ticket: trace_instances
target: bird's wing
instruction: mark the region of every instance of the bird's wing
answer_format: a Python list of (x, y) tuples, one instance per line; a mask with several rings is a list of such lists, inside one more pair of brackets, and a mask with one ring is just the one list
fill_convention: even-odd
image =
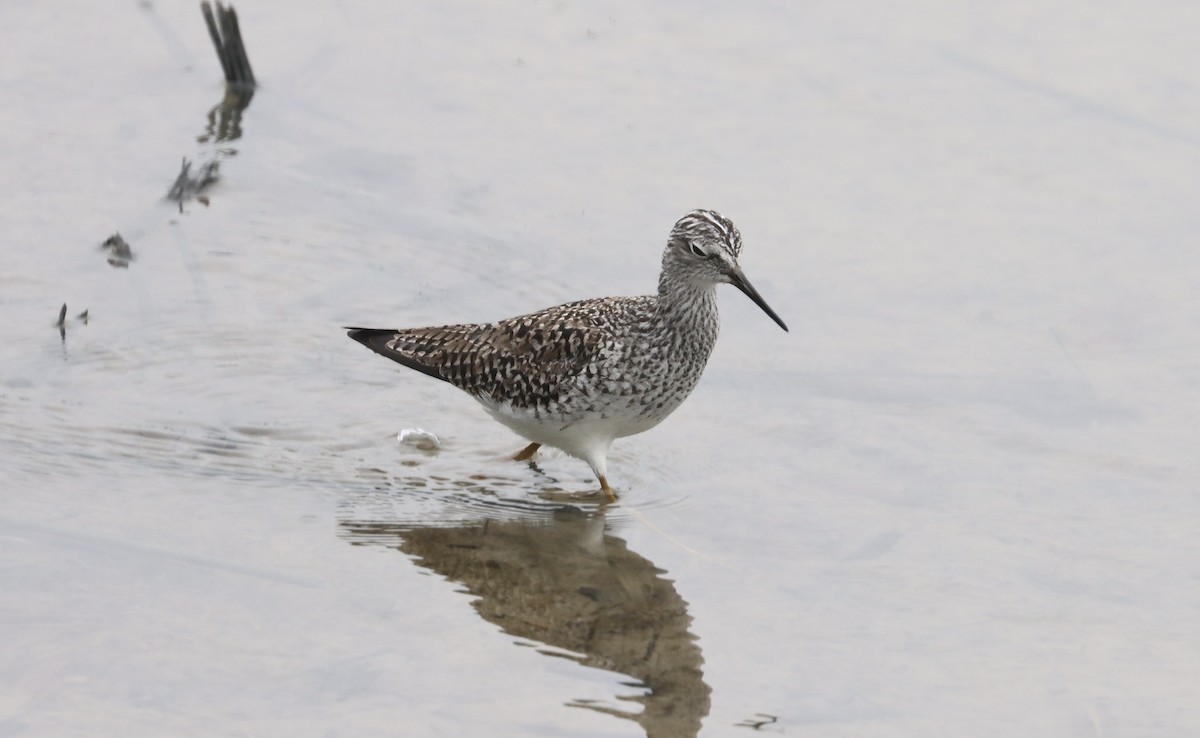
[(486, 396), (498, 402), (509, 401), (519, 405), (529, 405), (531, 398), (556, 399), (563, 382), (583, 372), (598, 356), (603, 347), (606, 334), (585, 307), (585, 302), (487, 324), (465, 324), (403, 330), (349, 329), (349, 335), (378, 353), (401, 364), (450, 383), (476, 396)]

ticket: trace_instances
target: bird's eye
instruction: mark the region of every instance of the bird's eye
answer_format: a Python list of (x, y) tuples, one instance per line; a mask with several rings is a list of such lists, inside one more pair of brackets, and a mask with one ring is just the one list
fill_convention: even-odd
[(706, 258), (708, 254), (700, 248), (693, 242), (688, 242), (688, 247), (692, 254), (698, 257), (702, 258)]

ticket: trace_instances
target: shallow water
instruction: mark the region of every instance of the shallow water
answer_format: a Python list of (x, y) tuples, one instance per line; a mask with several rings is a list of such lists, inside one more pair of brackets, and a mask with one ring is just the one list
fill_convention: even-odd
[[(238, 7), (260, 89), (244, 112), (240, 139), (202, 141), (224, 89), (198, 10), (193, 4), (10, 3), (0, 8), (5, 171), (0, 192), (7, 245), (0, 271), (0, 481), (0, 735), (746, 735), (749, 729), (793, 735), (1194, 735), (1200, 728), (1193, 686), (1200, 681), (1200, 464), (1197, 460), (1200, 145), (1193, 6), (1138, 8), (1077, 3), (918, 3), (892, 9), (852, 4), (418, 6), (352, 0), (305, 9), (274, 1)], [(785, 334), (736, 290), (721, 291), (724, 332), (696, 394), (657, 430), (615, 444), (609, 474), (622, 500), (601, 510), (586, 465), (551, 451), (529, 466), (508, 459), (523, 444), (458, 392), (376, 357), (345, 337), (341, 325), (400, 326), (493, 319), (580, 297), (651, 291), (669, 225), (692, 207), (717, 207), (742, 228), (745, 272), (793, 331)], [(162, 199), (183, 158), (221, 161), (221, 182), (182, 208)], [(126, 269), (112, 266), (99, 244), (119, 230), (134, 254)], [(442, 441), (436, 452), (397, 443), (403, 429), (426, 428)]]

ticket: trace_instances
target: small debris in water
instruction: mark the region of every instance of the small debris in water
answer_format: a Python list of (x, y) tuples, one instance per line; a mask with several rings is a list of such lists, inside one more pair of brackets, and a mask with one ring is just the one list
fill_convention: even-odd
[(108, 252), (107, 260), (110, 265), (116, 268), (128, 268), (130, 263), (135, 257), (129, 245), (118, 232), (112, 235), (101, 244), (100, 249)]
[(400, 432), (397, 437), (399, 443), (417, 448), (426, 451), (435, 451), (440, 449), (440, 442), (436, 434), (419, 428), (413, 429), (405, 429)]
[(167, 199), (178, 201), (181, 213), (184, 202), (199, 194), (202, 190), (218, 180), (219, 160), (210, 160), (200, 165), (196, 174), (192, 176), (191, 169), (192, 163), (185, 156), (182, 161), (181, 170), (167, 195)]

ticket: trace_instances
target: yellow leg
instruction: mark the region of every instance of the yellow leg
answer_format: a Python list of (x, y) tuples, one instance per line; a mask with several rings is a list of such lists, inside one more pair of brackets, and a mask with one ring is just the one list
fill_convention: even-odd
[(601, 492), (605, 494), (608, 502), (614, 502), (618, 499), (615, 493), (609, 485), (606, 478), (602, 473), (598, 477), (601, 484)]
[(528, 461), (537, 451), (541, 445), (540, 443), (531, 443), (512, 458), (517, 461)]

